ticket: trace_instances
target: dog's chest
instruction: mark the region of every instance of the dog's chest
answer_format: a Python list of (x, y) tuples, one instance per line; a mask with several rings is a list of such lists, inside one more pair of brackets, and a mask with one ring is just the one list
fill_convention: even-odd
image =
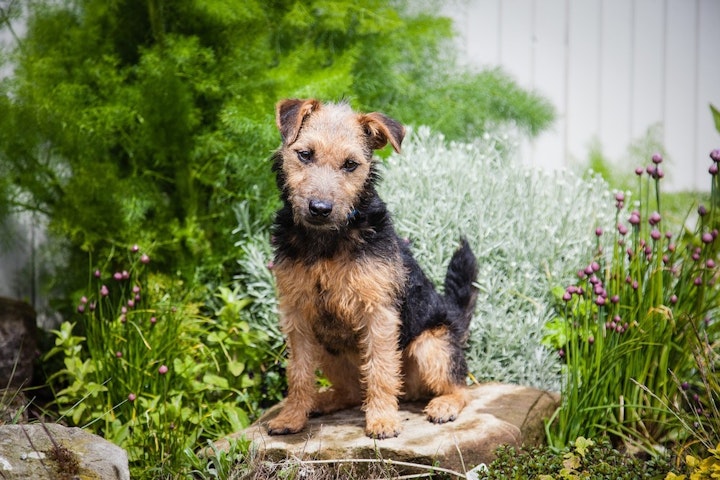
[(335, 258), (320, 260), (309, 265), (298, 261), (285, 260), (276, 265), (275, 269), (280, 305), (283, 316), (284, 328), (292, 328), (311, 334), (330, 354), (355, 353), (360, 350), (359, 343), (364, 331), (373, 320), (374, 313), (382, 309), (395, 308), (400, 279), (399, 273), (392, 262), (354, 260), (344, 256), (339, 256)]

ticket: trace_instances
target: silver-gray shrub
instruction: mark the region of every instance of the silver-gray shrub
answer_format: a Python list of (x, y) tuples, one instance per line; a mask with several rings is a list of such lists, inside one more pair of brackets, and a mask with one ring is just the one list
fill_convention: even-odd
[(558, 390), (560, 378), (557, 352), (549, 351), (541, 345), (544, 324), (553, 317), (552, 287), (571, 283), (579, 270), (588, 264), (595, 247), (597, 226), (609, 232), (601, 240), (610, 239), (614, 222), (614, 199), (605, 182), (595, 175), (585, 179), (569, 171), (548, 171), (522, 164), (515, 152), (513, 134), (487, 134), (473, 143), (447, 143), (440, 134), (421, 128), (409, 135), (401, 154), (391, 156), (383, 173), (380, 192), (392, 212), (398, 233), (410, 239), (416, 257), (427, 273), (437, 284), (441, 284), (448, 261), (462, 234), (467, 237), (479, 260), (479, 295), (467, 353), (470, 372), (480, 381), (501, 381)]
[[(479, 381), (499, 381), (559, 390), (560, 380), (557, 353), (542, 347), (543, 325), (553, 317), (552, 287), (572, 283), (578, 269), (588, 264), (595, 245), (595, 228), (614, 229), (614, 201), (606, 184), (596, 176), (586, 180), (569, 171), (550, 172), (524, 165), (516, 158), (513, 134), (491, 133), (472, 143), (449, 143), (440, 135), (422, 127), (408, 135), (401, 154), (393, 155), (384, 163), (379, 191), (389, 207), (399, 234), (410, 239), (416, 257), (430, 278), (440, 286), (448, 262), (462, 234), (468, 238), (479, 260), (479, 296), (467, 352), (470, 371)], [(240, 208), (238, 233), (243, 239), (237, 243), (244, 251), (239, 264), (243, 272), (238, 278), (253, 301), (247, 312), (250, 323), (277, 338), (273, 344), (280, 344), (272, 276), (266, 267), (271, 258), (267, 231), (247, 222)]]

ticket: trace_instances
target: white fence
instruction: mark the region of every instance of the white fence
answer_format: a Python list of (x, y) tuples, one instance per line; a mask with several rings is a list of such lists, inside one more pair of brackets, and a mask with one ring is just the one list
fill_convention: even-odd
[(720, 0), (464, 0), (446, 4), (442, 12), (453, 19), (460, 36), (458, 40), (464, 63), (479, 67), (499, 65), (524, 87), (535, 90), (549, 98), (556, 107), (559, 117), (554, 127), (522, 150), (525, 159), (533, 165), (553, 168), (580, 163), (587, 158), (591, 142), (598, 141), (604, 154), (624, 170), (632, 171), (636, 165), (627, 160), (626, 151), (631, 142), (643, 137), (650, 127), (660, 127), (660, 139), (667, 153), (665, 188), (676, 190), (709, 190), (708, 153), (714, 148), (720, 148), (720, 135), (714, 128), (708, 104), (720, 107)]

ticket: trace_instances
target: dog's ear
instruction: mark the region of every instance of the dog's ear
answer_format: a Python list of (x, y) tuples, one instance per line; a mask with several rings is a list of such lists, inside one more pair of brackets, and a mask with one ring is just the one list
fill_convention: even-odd
[(374, 150), (382, 148), (389, 142), (395, 151), (399, 153), (401, 144), (405, 135), (405, 126), (381, 113), (374, 112), (361, 115), (359, 120), (369, 138), (369, 145)]
[(287, 99), (279, 102), (276, 106), (276, 123), (282, 137), (283, 143), (290, 145), (296, 140), (301, 128), (304, 119), (320, 106), (320, 102), (314, 99)]

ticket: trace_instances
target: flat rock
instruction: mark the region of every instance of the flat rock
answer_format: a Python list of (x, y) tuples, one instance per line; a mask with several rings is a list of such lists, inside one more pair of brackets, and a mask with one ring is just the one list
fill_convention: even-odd
[(0, 478), (7, 480), (62, 480), (66, 479), (99, 480), (130, 480), (127, 454), (121, 448), (102, 438), (78, 428), (65, 427), (57, 424), (29, 424), (27, 425), (0, 425)]
[(267, 422), (277, 415), (282, 404), (275, 406), (250, 427), (215, 443), (216, 448), (227, 451), (232, 440), (243, 437), (253, 442), (254, 446), (270, 460), (281, 461), (289, 458), (312, 459), (382, 459), (438, 466), (463, 473), (478, 465), (491, 462), (498, 445), (535, 446), (544, 442), (544, 420), (550, 417), (559, 405), (560, 395), (528, 387), (507, 384), (489, 383), (470, 387), (472, 399), (455, 421), (439, 425), (428, 422), (422, 412), (426, 403), (404, 403), (399, 406), (404, 429), (399, 437), (375, 441), (364, 434), (365, 415), (358, 407), (311, 419), (304, 430), (296, 434), (281, 436), (268, 436), (266, 429)]

